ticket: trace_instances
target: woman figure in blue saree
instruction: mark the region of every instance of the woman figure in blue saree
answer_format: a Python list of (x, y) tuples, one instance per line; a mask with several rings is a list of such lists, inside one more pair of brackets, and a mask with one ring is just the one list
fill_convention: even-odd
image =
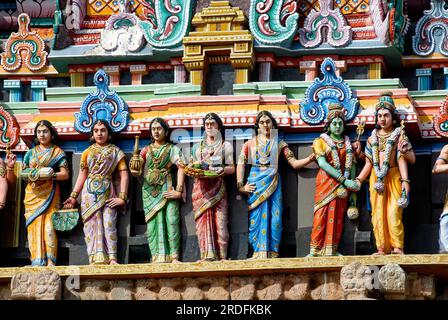
[[(278, 163), (279, 155), (282, 154), (294, 169), (299, 169), (310, 163), (314, 158), (312, 154), (305, 159), (297, 159), (284, 141), (278, 141), (278, 125), (271, 113), (267, 111), (261, 111), (257, 116), (255, 123), (256, 136), (245, 143), (238, 159), (237, 174), (237, 187), (240, 192), (248, 196), (249, 224), (249, 241), (254, 251), (252, 259), (275, 258), (279, 256), (282, 227), (282, 202), (281, 179), (278, 173)], [(244, 183), (245, 164), (252, 164), (248, 178), (247, 183)]]

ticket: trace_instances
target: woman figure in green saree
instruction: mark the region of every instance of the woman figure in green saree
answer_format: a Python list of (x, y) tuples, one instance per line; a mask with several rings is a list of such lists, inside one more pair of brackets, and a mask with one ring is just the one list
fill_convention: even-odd
[[(142, 189), (143, 206), (147, 228), (147, 234), (149, 247), (153, 262), (159, 263), (178, 262), (180, 253), (180, 208), (178, 199), (182, 197), (184, 181), (184, 172), (183, 167), (186, 162), (183, 155), (178, 147), (169, 142), (169, 128), (165, 121), (161, 118), (154, 118), (150, 124), (150, 135), (152, 143), (143, 148), (138, 159), (132, 159), (130, 164), (132, 176), (139, 176), (144, 172), (144, 179)], [(174, 189), (174, 179), (171, 167), (174, 165), (178, 166), (176, 187)]]

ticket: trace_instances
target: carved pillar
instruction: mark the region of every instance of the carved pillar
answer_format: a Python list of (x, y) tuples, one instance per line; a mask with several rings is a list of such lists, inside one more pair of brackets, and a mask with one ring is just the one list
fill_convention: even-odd
[(70, 73), (71, 85), (71, 87), (84, 87), (85, 85), (85, 80), (84, 73), (78, 72), (72, 72), (74, 73)]
[(173, 58), (169, 61), (172, 63), (170, 64), (174, 66), (174, 83), (186, 83), (187, 81), (187, 71), (183, 63), (182, 62), (182, 58)]
[(185, 63), (185, 66), (190, 73), (190, 83), (193, 85), (201, 85), (201, 87), (203, 83), (204, 69), (204, 61), (197, 61), (199, 62)]
[(110, 78), (110, 85), (113, 86), (118, 86), (120, 83), (120, 71), (119, 66), (104, 66), (103, 69), (109, 76)]
[(377, 62), (369, 64), (368, 75), (368, 79), (374, 80), (375, 79), (381, 79), (382, 77), (382, 68), (381, 63)]
[(141, 85), (142, 83), (142, 77), (147, 73), (146, 66), (147, 65), (141, 64), (137, 65), (131, 65), (130, 67), (130, 71), (132, 79), (132, 85)]
[(421, 91), (431, 90), (432, 74), (432, 69), (428, 68), (424, 68), (426, 69), (416, 69), (416, 75), (418, 79), (418, 90)]
[(32, 97), (32, 101), (44, 101), (44, 90), (48, 87), (47, 80), (32, 80), (31, 83)]
[(300, 73), (305, 73), (305, 81), (313, 81), (317, 76), (317, 65), (315, 61), (301, 61), (299, 65), (299, 66)]
[(446, 68), (443, 68), (443, 72), (445, 81), (445, 86), (444, 86), (447, 91), (448, 87), (448, 67), (444, 67)]
[(335, 71), (336, 75), (337, 76), (341, 76), (341, 73), (346, 71), (347, 69), (347, 64), (345, 60), (338, 60), (340, 61), (335, 61), (336, 69)]
[(22, 93), (21, 80), (4, 80), (4, 88), (10, 91), (9, 100), (9, 102), (20, 102), (22, 99)]

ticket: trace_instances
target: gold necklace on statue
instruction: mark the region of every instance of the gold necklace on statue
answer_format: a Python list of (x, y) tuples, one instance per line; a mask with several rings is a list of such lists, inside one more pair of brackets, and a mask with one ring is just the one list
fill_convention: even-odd
[(384, 152), (386, 149), (387, 142), (389, 138), (393, 131), (385, 134), (379, 134), (381, 133), (377, 132), (378, 142), (379, 151), (382, 152)]

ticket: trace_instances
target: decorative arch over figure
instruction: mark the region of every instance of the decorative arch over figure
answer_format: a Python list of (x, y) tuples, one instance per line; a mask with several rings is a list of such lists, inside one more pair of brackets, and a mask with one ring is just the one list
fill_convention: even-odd
[(90, 133), (91, 129), (97, 120), (104, 120), (108, 122), (113, 132), (120, 132), (127, 127), (129, 119), (128, 107), (124, 101), (116, 92), (109, 89), (109, 77), (103, 69), (101, 69), (94, 74), (94, 83), (98, 90), (94, 93), (90, 93), (84, 101), (81, 106), (80, 112), (75, 113), (75, 121), (74, 126), (75, 130), (81, 133)]
[(435, 115), (433, 119), (433, 123), (434, 129), (437, 135), (441, 137), (448, 138), (448, 94), (447, 96), (440, 106), (439, 113)]
[(323, 79), (316, 78), (312, 84), (308, 88), (305, 93), (305, 97), (304, 101), (300, 103), (300, 116), (303, 121), (311, 125), (315, 125), (322, 124), (327, 115), (329, 103), (338, 103), (343, 106), (345, 115), (347, 121), (352, 121), (357, 114), (359, 103), (357, 98), (353, 96), (352, 90), (348, 85), (341, 77), (336, 75), (336, 66), (334, 61), (330, 58), (327, 58), (323, 61), (320, 69), (323, 74)]
[(19, 29), (18, 32), (13, 32), (7, 41), (4, 52), (0, 54), (1, 58), (1, 65), (3, 69), (9, 72), (17, 71), (24, 66), (32, 72), (38, 71), (44, 68), (47, 64), (47, 57), (48, 53), (45, 50), (45, 44), (42, 38), (34, 31), (30, 31), (29, 27), (30, 21), (28, 14), (23, 13), (18, 16)]
[(18, 144), (20, 139), (19, 132), (20, 132), (18, 123), (14, 116), (12, 115), (1, 106), (0, 107), (0, 149), (14, 148)]
[(439, 53), (445, 56), (448, 56), (448, 9), (444, 9), (445, 0), (431, 0), (431, 10), (424, 10), (424, 15), (417, 23), (415, 34), (412, 38), (412, 44), (414, 53), (420, 56), (427, 56), (434, 53)]
[(295, 0), (285, 0), (281, 1), (267, 0), (251, 0), (250, 6), (249, 21), (250, 29), (256, 40), (264, 44), (279, 45), (286, 44), (287, 47), (293, 40), (298, 28), (298, 2)]

